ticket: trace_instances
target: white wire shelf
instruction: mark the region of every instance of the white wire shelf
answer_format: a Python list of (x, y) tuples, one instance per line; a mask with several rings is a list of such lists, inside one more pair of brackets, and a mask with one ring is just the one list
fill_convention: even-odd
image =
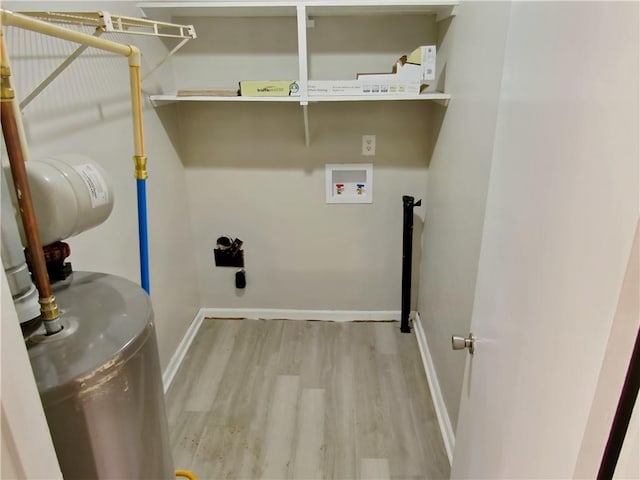
[[(383, 95), (366, 95), (332, 96), (325, 95), (309, 96), (308, 99), (309, 103), (318, 102), (347, 102), (366, 101), (370, 102), (381, 101), (437, 101), (438, 103), (445, 104), (451, 99), (451, 95), (443, 92), (426, 92), (421, 94)], [(301, 102), (301, 98), (296, 96), (280, 97), (261, 97), (239, 96), (179, 96), (175, 94), (159, 94), (157, 95), (150, 95), (150, 100), (154, 106), (160, 106), (168, 103), (179, 102)]]
[(136, 18), (114, 14), (107, 11), (83, 12), (26, 11), (19, 14), (50, 22), (67, 25), (90, 26), (101, 29), (105, 32), (117, 33), (186, 39), (196, 39), (196, 33), (193, 26), (153, 20), (142, 18)]
[[(113, 14), (106, 11), (83, 12), (22, 11), (20, 15), (31, 17), (46, 22), (78, 27), (94, 27), (93, 35), (98, 37), (105, 33), (120, 33), (130, 35), (142, 35), (178, 39), (179, 41), (165, 56), (162, 60), (146, 73), (145, 78), (156, 70), (189, 41), (198, 37), (193, 26)], [(87, 45), (81, 45), (73, 52), (48, 76), (20, 102), (20, 110), (24, 109), (51, 83), (88, 48)]]
[(313, 0), (309, 1), (301, 0), (274, 0), (270, 1), (252, 0), (218, 1), (159, 1), (141, 2), (136, 5), (147, 14), (159, 15), (163, 14), (172, 17), (229, 16), (247, 16), (251, 17), (270, 16), (295, 16), (297, 7), (305, 7), (307, 15), (314, 16), (366, 15), (421, 14), (435, 14), (440, 19), (455, 15), (455, 9), (460, 4), (459, 0)]

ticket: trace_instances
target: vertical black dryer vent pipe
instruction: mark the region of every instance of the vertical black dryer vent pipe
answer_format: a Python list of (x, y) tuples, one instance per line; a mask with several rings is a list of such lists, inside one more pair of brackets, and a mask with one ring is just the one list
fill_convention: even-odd
[(403, 203), (403, 239), (402, 262), (402, 289), (401, 312), (401, 332), (406, 333), (410, 333), (409, 316), (410, 311), (411, 293), (413, 235), (413, 208), (421, 205), (421, 200), (415, 201), (414, 197), (406, 195), (402, 197)]

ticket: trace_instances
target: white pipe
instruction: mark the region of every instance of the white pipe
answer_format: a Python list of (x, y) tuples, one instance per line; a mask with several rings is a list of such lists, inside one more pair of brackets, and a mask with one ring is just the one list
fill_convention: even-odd
[[(18, 102), (12, 102), (12, 106), (17, 127), (19, 140), (24, 160), (29, 161), (29, 152), (28, 145), (26, 141), (26, 134), (24, 129), (24, 125)], [(8, 59), (4, 40), (3, 42), (2, 40), (1, 45), (0, 57), (3, 59)], [(15, 97), (15, 90), (12, 83), (11, 77), (7, 76), (5, 79), (5, 86), (9, 88), (13, 91)], [(0, 37), (4, 38), (1, 30), (0, 32)]]
[(132, 110), (134, 146), (134, 157), (144, 157), (144, 137), (143, 132), (142, 109), (141, 79), (140, 72), (140, 67), (135, 65), (130, 65), (129, 69), (130, 77), (131, 106)]
[(0, 188), (2, 205), (1, 216), (2, 220), (1, 237), (1, 254), (3, 266), (5, 271), (20, 323), (34, 319), (40, 315), (40, 306), (38, 302), (38, 294), (26, 264), (23, 247), (20, 238), (14, 209), (11, 201), (7, 182), (3, 170)]
[(310, 146), (310, 133), (309, 124), (308, 105), (304, 103), (303, 108), (304, 129), (305, 137), (305, 146), (308, 147)]

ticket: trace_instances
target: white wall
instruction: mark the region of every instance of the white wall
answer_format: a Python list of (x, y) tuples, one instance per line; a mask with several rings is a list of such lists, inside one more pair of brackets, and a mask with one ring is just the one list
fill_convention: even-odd
[[(429, 106), (420, 104), (381, 103), (319, 104), (310, 106), (311, 148), (304, 147), (302, 112), (298, 105), (258, 104), (206, 105), (180, 105), (182, 157), (186, 167), (202, 305), (212, 307), (354, 310), (400, 310), (402, 215), (402, 194), (423, 198), (425, 191), (429, 141), (422, 133), (429, 128)], [(374, 167), (373, 204), (325, 204), (324, 163), (353, 163), (372, 160)], [(234, 269), (213, 266), (213, 250), (217, 237), (226, 234), (237, 236), (244, 241), (248, 285), (244, 292), (236, 291), (233, 279)], [(377, 134), (377, 156), (361, 157), (362, 134)], [(416, 229), (422, 228), (418, 219)]]
[[(290, 17), (175, 17), (174, 21), (194, 25), (199, 38), (182, 48), (174, 59), (176, 86), (180, 88), (237, 88), (240, 80), (293, 80), (299, 77), (297, 33), (297, 26), (294, 7)], [(433, 15), (373, 15), (369, 16), (314, 16), (314, 27), (308, 29), (309, 79), (355, 79), (357, 73), (372, 72), (389, 72), (401, 55), (411, 53), (417, 46), (432, 44), (437, 39)]]
[[(344, 103), (310, 104), (311, 147), (304, 147), (303, 109), (297, 104), (256, 103), (183, 104), (166, 108), (179, 112), (181, 156), (186, 168), (202, 306), (211, 307), (310, 309), (400, 310), (402, 215), (402, 195), (425, 196), (427, 165), (432, 147), (429, 131), (438, 127), (436, 113), (442, 107), (413, 102)], [(181, 21), (194, 23), (200, 37), (175, 57), (177, 88), (237, 87), (238, 80), (261, 79), (293, 79), (298, 78), (296, 17), (256, 18), (185, 18)], [(389, 71), (402, 54), (407, 54), (420, 45), (435, 42), (434, 16), (398, 16), (386, 17), (315, 17), (315, 27), (309, 30), (310, 78), (355, 78), (355, 73)], [(324, 164), (359, 162), (374, 162), (374, 197), (372, 205), (326, 205), (324, 190)], [(228, 233), (245, 241), (247, 286), (244, 292), (235, 291), (233, 276), (235, 269), (213, 267), (213, 251), (217, 237)], [(361, 156), (362, 134), (377, 135), (377, 156)], [(417, 209), (416, 231), (420, 232), (424, 210)]]
[(423, 235), (418, 308), (450, 421), (455, 432), (466, 356), (451, 350), (450, 339), (451, 334), (468, 334), (470, 326), (493, 144), (510, 6), (509, 2), (463, 2), (450, 25), (442, 24), (441, 29), (449, 29), (438, 55), (447, 59), (446, 72), (447, 91), (452, 94), (452, 99), (446, 112), (429, 167), (425, 225)]
[[(82, 153), (92, 157), (104, 167), (111, 178), (115, 194), (115, 206), (112, 215), (104, 224), (69, 241), (72, 251), (70, 260), (76, 270), (93, 270), (119, 275), (139, 283), (139, 269), (135, 183), (133, 176), (131, 120), (127, 59), (89, 49), (24, 110), (24, 119), (32, 158), (63, 152)], [(172, 118), (162, 123), (158, 115), (149, 105), (145, 105), (144, 114), (147, 154), (149, 161), (148, 199), (151, 270), (151, 297), (154, 306), (161, 362), (164, 368), (199, 307), (195, 269), (184, 170), (170, 136)], [(6, 42), (12, 61), (17, 94), (21, 99), (57, 66), (76, 45), (44, 36), (6, 27)], [(104, 34), (110, 39), (140, 45), (143, 56), (143, 73), (161, 59), (167, 50), (160, 40), (147, 37)], [(162, 88), (172, 88), (171, 70), (166, 65), (143, 83), (146, 91), (157, 92)], [(83, 9), (100, 8), (124, 15), (137, 15), (138, 11), (131, 2), (83, 4)], [(30, 9), (63, 9), (71, 4), (8, 2), (4, 6), (11, 10)]]
[(196, 17), (174, 18), (177, 22), (194, 25), (198, 38), (181, 49), (174, 58), (175, 75), (177, 88), (226, 88), (237, 89), (239, 80), (293, 80), (298, 77), (296, 16), (291, 17), (260, 17), (256, 18), (236, 17)]

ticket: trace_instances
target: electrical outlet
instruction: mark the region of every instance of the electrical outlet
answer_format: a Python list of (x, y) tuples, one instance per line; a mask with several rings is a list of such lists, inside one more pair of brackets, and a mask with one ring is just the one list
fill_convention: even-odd
[(369, 156), (374, 156), (376, 147), (376, 135), (363, 135), (362, 140), (362, 155)]

